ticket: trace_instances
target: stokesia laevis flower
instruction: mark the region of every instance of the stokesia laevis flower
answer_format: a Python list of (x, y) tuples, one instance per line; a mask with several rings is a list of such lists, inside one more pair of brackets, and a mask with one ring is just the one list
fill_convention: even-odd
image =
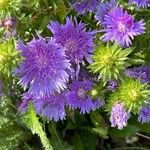
[(49, 120), (52, 120), (57, 121), (65, 119), (66, 114), (65, 111), (65, 94), (63, 93), (57, 94), (59, 93), (52, 95), (50, 94), (49, 96), (39, 97), (33, 97), (33, 95), (29, 93), (25, 93), (23, 99), (21, 106), (20, 104), (19, 110), (23, 113), (27, 111), (27, 109), (29, 102), (32, 102), (36, 112), (38, 114), (41, 116), (45, 117)]
[(139, 113), (138, 120), (138, 121), (142, 123), (146, 123), (150, 122), (150, 105), (147, 106), (143, 107), (142, 107)]
[(139, 77), (142, 83), (146, 83), (150, 84), (150, 66), (138, 66), (140, 67), (135, 67), (128, 69), (125, 71), (126, 75), (130, 77), (134, 77), (135, 79), (139, 79)]
[(118, 129), (121, 129), (127, 125), (127, 120), (129, 119), (130, 115), (125, 109), (123, 103), (115, 103), (117, 104), (113, 105), (110, 118), (111, 126), (112, 127), (116, 127), (117, 125)]
[(80, 22), (81, 23), (77, 23), (76, 17), (75, 19), (75, 23), (73, 23), (72, 19), (68, 18), (66, 20), (66, 24), (62, 25), (60, 24), (56, 21), (51, 21), (49, 26), (48, 27), (51, 31), (52, 32), (57, 43), (61, 45), (64, 49), (67, 57), (72, 63), (77, 65), (77, 67), (76, 74), (78, 75), (80, 68), (79, 62), (80, 63), (81, 61), (84, 65), (84, 58), (89, 62), (91, 63), (91, 54), (93, 51), (93, 40), (95, 32), (90, 31), (86, 31), (85, 24)]
[(129, 0), (129, 4), (134, 4), (138, 6), (136, 7), (149, 7), (150, 5), (150, 0)]
[(15, 36), (16, 34), (16, 30), (17, 22), (16, 18), (10, 17), (11, 18), (7, 18), (4, 22), (4, 26), (6, 29), (6, 38), (8, 38), (8, 40), (11, 36)]
[(91, 96), (88, 95), (88, 91), (89, 93), (90, 89), (91, 91), (94, 84), (91, 81), (87, 80), (85, 81), (73, 81), (73, 82), (70, 86), (70, 91), (68, 93), (66, 97), (67, 97), (67, 102), (66, 102), (69, 107), (73, 109), (79, 109), (81, 114), (89, 113), (92, 110), (93, 111), (101, 107), (102, 105), (103, 107), (104, 101), (99, 99), (95, 100), (93, 100)]
[(77, 0), (73, 0), (72, 4), (73, 2), (73, 7), (72, 5), (73, 9), (74, 9), (80, 14), (85, 14), (87, 12), (93, 12), (96, 8), (100, 0), (83, 0), (79, 1)]
[(66, 114), (65, 111), (65, 94), (61, 93), (61, 94), (50, 95), (42, 98), (37, 98), (33, 101), (34, 105), (35, 108), (38, 114), (45, 117), (49, 120), (52, 120), (57, 121), (65, 119)]
[(104, 19), (106, 14), (114, 9), (117, 5), (116, 0), (110, 0), (110, 2), (107, 1), (99, 4), (96, 10), (96, 12), (95, 19), (99, 21), (101, 25), (102, 24), (103, 26)]
[(15, 72), (20, 78), (19, 77), (19, 82), (23, 87), (25, 89), (29, 86), (29, 93), (30, 93), (36, 96), (42, 96), (51, 94), (55, 92), (60, 92), (60, 90), (62, 90), (66, 88), (66, 82), (68, 81), (69, 77), (68, 70), (71, 70), (69, 61), (67, 60), (63, 50), (55, 41), (54, 39), (51, 39), (46, 42), (46, 39), (38, 35), (39, 37), (38, 39), (34, 39), (30, 42), (25, 45), (20, 40), (18, 43), (18, 49), (22, 51), (21, 55), (22, 55), (24, 59), (17, 70)]
[(128, 12), (123, 10), (123, 8), (116, 8), (112, 11), (111, 11), (106, 15), (105, 16), (104, 20), (105, 20), (103, 24), (104, 24), (105, 27), (104, 30), (105, 33), (104, 34), (101, 38), (104, 42), (109, 41), (114, 41), (121, 45), (122, 46), (128, 46), (132, 44), (132, 40), (135, 38), (133, 37), (141, 34), (145, 32), (144, 31), (145, 27), (144, 28), (145, 23), (141, 20), (137, 22), (136, 23), (133, 17), (134, 16), (129, 15)]

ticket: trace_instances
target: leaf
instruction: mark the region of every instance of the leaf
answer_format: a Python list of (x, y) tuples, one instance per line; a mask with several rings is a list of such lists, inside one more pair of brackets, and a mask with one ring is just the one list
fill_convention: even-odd
[(74, 144), (75, 150), (84, 150), (84, 148), (80, 135), (76, 132), (74, 136)]
[(129, 125), (127, 126), (121, 130), (119, 130), (116, 128), (109, 128), (109, 134), (114, 137), (124, 138), (132, 135), (139, 131), (139, 129), (133, 125)]
[(53, 150), (52, 146), (50, 145), (49, 141), (46, 136), (46, 133), (43, 131), (42, 126), (38, 119), (38, 117), (37, 117), (32, 104), (30, 102), (28, 110), (24, 116), (23, 117), (23, 121), (26, 125), (32, 132), (33, 134), (37, 134), (40, 138), (41, 142), (42, 143), (44, 148), (46, 149), (44, 150)]

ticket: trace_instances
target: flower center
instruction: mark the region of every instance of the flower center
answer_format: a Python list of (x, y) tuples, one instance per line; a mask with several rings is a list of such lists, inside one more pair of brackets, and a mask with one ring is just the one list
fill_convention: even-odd
[(67, 39), (65, 46), (65, 50), (71, 52), (76, 52), (77, 48), (77, 44), (74, 40), (70, 39), (68, 41)]
[(126, 28), (125, 24), (123, 24), (120, 20), (118, 23), (118, 30), (121, 32), (125, 32)]
[(117, 25), (119, 33), (120, 32), (121, 32), (125, 33), (126, 31), (127, 30), (131, 28), (133, 24), (133, 19), (128, 17), (123, 17), (119, 22), (118, 20), (118, 25)]
[(36, 62), (37, 66), (40, 68), (44, 68), (47, 64), (47, 59), (43, 56), (38, 56)]
[(102, 62), (103, 66), (108, 67), (109, 65), (110, 68), (114, 67), (114, 59), (112, 55), (110, 54), (106, 54), (108, 55), (104, 55), (102, 58)]
[(77, 94), (79, 98), (80, 99), (84, 99), (86, 96), (86, 92), (83, 88), (79, 88), (77, 92)]
[(136, 101), (138, 99), (139, 95), (139, 93), (135, 90), (131, 90), (130, 95), (131, 96), (133, 101)]
[(120, 120), (120, 116), (119, 115), (115, 115), (114, 118), (117, 122), (118, 121)]

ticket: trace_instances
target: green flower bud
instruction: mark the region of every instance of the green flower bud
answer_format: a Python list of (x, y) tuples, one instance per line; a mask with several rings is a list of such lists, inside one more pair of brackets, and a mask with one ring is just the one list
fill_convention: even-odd
[(105, 82), (106, 82), (112, 79), (118, 79), (120, 75), (121, 71), (123, 71), (128, 64), (126, 63), (127, 57), (132, 51), (132, 49), (130, 48), (126, 48), (128, 49), (123, 50), (116, 44), (115, 44), (112, 46), (111, 47), (108, 43), (106, 47), (102, 45), (98, 48), (95, 50), (94, 55), (92, 58), (94, 62), (94, 63), (89, 66), (89, 67), (93, 73), (98, 73), (99, 75), (99, 80), (100, 78)]
[(109, 108), (108, 111), (112, 105), (118, 102), (122, 102), (127, 110), (130, 112), (135, 113), (133, 114), (139, 113), (140, 109), (149, 102), (150, 91), (149, 88), (148, 84), (144, 84), (139, 81), (141, 80), (136, 80), (132, 78), (127, 78), (120, 86), (117, 91), (110, 96), (109, 101), (109, 105), (108, 103)]

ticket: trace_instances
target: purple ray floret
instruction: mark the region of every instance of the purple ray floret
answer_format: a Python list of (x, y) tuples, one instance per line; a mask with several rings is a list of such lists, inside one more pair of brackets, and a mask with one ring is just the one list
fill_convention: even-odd
[(64, 93), (58, 94), (59, 93), (52, 95), (50, 94), (49, 96), (39, 97), (33, 97), (33, 95), (29, 93), (25, 93), (23, 97), (23, 100), (19, 108), (20, 111), (24, 113), (25, 112), (27, 111), (28, 106), (29, 102), (33, 102), (32, 103), (37, 114), (39, 114), (39, 115), (47, 118), (47, 120), (52, 120), (57, 121), (65, 119), (66, 114), (65, 111), (65, 95)]
[(150, 121), (150, 105), (147, 106), (143, 107), (142, 107), (139, 114), (138, 119), (139, 122), (144, 123), (149, 123)]
[(135, 67), (128, 69), (125, 71), (126, 75), (130, 77), (134, 77), (136, 79), (140, 79), (142, 83), (146, 83), (150, 84), (150, 66), (137, 66), (139, 67)]
[(114, 9), (117, 5), (116, 0), (110, 0), (109, 2), (107, 1), (99, 4), (96, 10), (96, 12), (95, 19), (99, 21), (101, 23), (99, 24), (105, 25), (103, 24), (106, 13), (107, 14)]

